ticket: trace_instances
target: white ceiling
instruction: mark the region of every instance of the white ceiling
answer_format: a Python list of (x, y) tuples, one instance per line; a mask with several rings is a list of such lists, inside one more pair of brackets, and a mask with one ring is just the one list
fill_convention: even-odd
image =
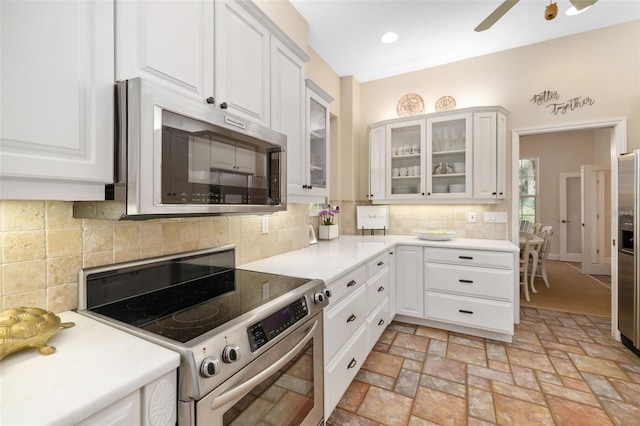
[[(494, 25), (484, 32), (475, 32), (474, 28), (501, 4), (503, 0), (289, 0), (309, 23), (309, 44), (333, 69), (340, 76), (354, 76), (359, 82), (364, 82), (448, 63), (630, 21), (640, 18), (640, 0), (600, 0), (585, 12), (575, 16), (566, 16), (565, 12), (571, 5), (568, 0), (555, 0), (558, 6), (558, 16), (549, 22), (544, 19), (545, 8), (550, 2), (546, 0), (521, 0)], [(389, 45), (381, 44), (379, 37), (388, 30), (399, 34), (399, 40)]]

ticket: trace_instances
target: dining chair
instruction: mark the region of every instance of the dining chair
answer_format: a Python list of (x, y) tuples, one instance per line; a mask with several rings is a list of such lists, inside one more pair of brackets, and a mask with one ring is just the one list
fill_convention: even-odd
[[(529, 246), (528, 254), (531, 261), (528, 265), (528, 275), (530, 278), (531, 291), (534, 293), (538, 293), (534, 286), (533, 279), (533, 273), (537, 268), (539, 256), (538, 247), (544, 241), (539, 237), (530, 232), (520, 231), (520, 237), (525, 239)], [(535, 241), (541, 241), (538, 243)]]
[(531, 276), (532, 291), (536, 292), (534, 285), (534, 281), (535, 277), (542, 277), (547, 288), (550, 288), (546, 268), (546, 263), (551, 243), (551, 238), (553, 235), (553, 226), (543, 226), (539, 235), (544, 240), (537, 249), (538, 261), (535, 269), (532, 269)]
[(529, 238), (525, 235), (521, 235), (527, 233), (520, 232), (521, 236), (523, 237), (524, 241), (520, 243), (519, 274), (520, 272), (520, 285), (522, 285), (524, 289), (525, 297), (526, 301), (530, 301), (530, 297), (528, 287), (528, 279), (527, 279), (529, 268), (530, 251)]
[(531, 224), (532, 223), (528, 220), (524, 219), (520, 221), (520, 231), (529, 232), (530, 232)]
[(533, 223), (529, 232), (533, 233), (534, 234), (538, 234), (541, 232), (542, 224), (540, 223)]

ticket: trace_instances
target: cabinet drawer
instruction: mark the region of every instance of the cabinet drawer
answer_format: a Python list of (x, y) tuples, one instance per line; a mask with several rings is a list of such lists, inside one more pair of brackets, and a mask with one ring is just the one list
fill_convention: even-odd
[(332, 292), (332, 297), (329, 298), (329, 304), (337, 303), (344, 297), (354, 291), (366, 281), (366, 266), (362, 265), (356, 269), (331, 282), (327, 286)]
[(366, 299), (368, 310), (368, 314), (372, 312), (377, 306), (389, 293), (389, 276), (388, 272), (383, 272), (372, 278), (367, 282)]
[(335, 408), (367, 357), (368, 353), (366, 331), (364, 325), (357, 332), (351, 345), (333, 362), (329, 364), (325, 371), (325, 416), (328, 417)]
[(377, 306), (373, 313), (367, 318), (367, 322), (368, 348), (370, 351), (375, 345), (390, 321), (389, 318), (389, 301), (387, 297), (384, 302)]
[(491, 299), (502, 299), (508, 301), (512, 301), (514, 292), (513, 288), (514, 284), (513, 271), (504, 269), (494, 269), (432, 263), (425, 263), (425, 290), (431, 290), (464, 295), (478, 296)]
[(493, 331), (504, 333), (513, 334), (513, 304), (508, 302), (480, 299), (463, 296), (453, 295), (431, 292), (425, 292), (425, 316), (428, 319)]
[(505, 269), (513, 269), (514, 255), (509, 252), (501, 252), (481, 250), (448, 249), (428, 247), (424, 250), (425, 256), (425, 262), (446, 263), (452, 263), (473, 266), (489, 267)]
[(389, 255), (387, 251), (379, 255), (371, 261), (367, 262), (366, 266), (367, 278), (368, 279), (372, 277), (382, 270), (388, 267), (389, 261)]
[(325, 360), (331, 360), (339, 351), (360, 326), (365, 322), (367, 315), (367, 311), (365, 291), (365, 287), (361, 286), (352, 294), (337, 305), (326, 310), (324, 316), (325, 356)]

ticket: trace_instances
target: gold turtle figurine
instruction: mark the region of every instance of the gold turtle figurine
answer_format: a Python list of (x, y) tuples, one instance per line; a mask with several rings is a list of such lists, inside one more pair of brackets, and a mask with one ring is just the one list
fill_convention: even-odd
[(55, 347), (46, 345), (47, 340), (61, 328), (69, 328), (76, 324), (72, 322), (62, 323), (60, 318), (52, 312), (43, 309), (32, 307), (20, 307), (5, 310), (0, 313), (0, 360), (10, 354), (28, 348), (38, 348), (41, 354), (48, 355), (56, 351)]

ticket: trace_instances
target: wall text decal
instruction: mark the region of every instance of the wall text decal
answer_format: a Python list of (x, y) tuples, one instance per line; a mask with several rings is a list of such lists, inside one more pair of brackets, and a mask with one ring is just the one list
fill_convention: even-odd
[(560, 100), (560, 94), (556, 91), (550, 90), (545, 90), (532, 96), (531, 100), (529, 101), (538, 105), (542, 105), (546, 104), (546, 108), (551, 108), (551, 113), (555, 115), (561, 114), (565, 114), (570, 111), (587, 106), (590, 106), (594, 104), (595, 100), (587, 96), (584, 97), (580, 96), (565, 101), (555, 102)]

